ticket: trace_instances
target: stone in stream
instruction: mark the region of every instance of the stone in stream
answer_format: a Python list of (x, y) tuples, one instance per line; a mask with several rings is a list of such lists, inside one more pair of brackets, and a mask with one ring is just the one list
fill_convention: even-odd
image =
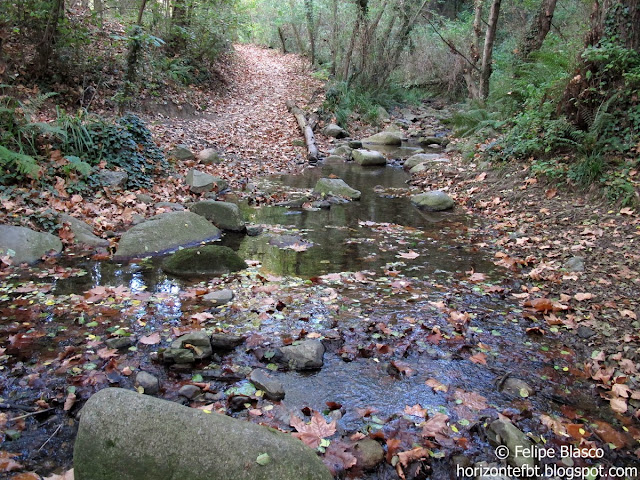
[(224, 180), (220, 178), (192, 168), (188, 173), (185, 179), (185, 183), (189, 186), (191, 192), (197, 194), (206, 192), (210, 192), (214, 190), (220, 192), (224, 190), (228, 187), (228, 183)]
[(148, 256), (173, 250), (181, 246), (186, 246), (218, 239), (221, 235), (220, 230), (201, 216), (191, 212), (167, 212), (153, 217), (133, 227), (122, 235), (115, 254), (115, 258), (127, 258), (139, 256)]
[(193, 480), (269, 480), (286, 479), (309, 480), (332, 480), (332, 476), (314, 451), (293, 436), (246, 421), (234, 419), (218, 413), (210, 413), (118, 388), (106, 388), (92, 396), (83, 407), (74, 448), (74, 480), (163, 480), (170, 479)]
[(323, 366), (323, 357), (325, 349), (321, 341), (317, 340), (306, 340), (296, 344), (279, 348), (277, 353), (278, 361), (286, 365), (290, 368), (297, 371), (319, 369)]
[(344, 138), (349, 136), (347, 131), (346, 131), (341, 127), (335, 124), (329, 124), (324, 128), (323, 132), (325, 136), (336, 138), (341, 139), (339, 138)]
[(165, 259), (162, 264), (162, 269), (168, 273), (179, 276), (217, 276), (242, 270), (248, 267), (246, 262), (239, 257), (231, 248), (217, 245), (207, 245), (205, 246), (197, 247), (180, 250)]
[(518, 378), (509, 376), (501, 384), (499, 390), (504, 393), (513, 397), (518, 398), (526, 398), (531, 396), (535, 394), (535, 390), (527, 383), (525, 381)]
[(211, 345), (213, 350), (220, 351), (229, 350), (233, 349), (243, 343), (246, 338), (240, 335), (221, 333), (215, 333), (211, 335)]
[(211, 303), (217, 306), (223, 305), (229, 302), (234, 298), (234, 294), (232, 290), (228, 289), (223, 289), (221, 290), (215, 291), (205, 294), (202, 298), (203, 300)]
[(448, 138), (444, 137), (426, 136), (428, 137), (421, 137), (418, 141), (420, 145), (427, 145), (425, 146), (433, 145), (437, 145), (443, 147), (447, 146), (449, 142), (450, 142)]
[(140, 371), (136, 374), (135, 385), (138, 387), (142, 387), (145, 394), (154, 395), (158, 393), (160, 387), (158, 378), (151, 374), (145, 371)]
[(349, 146), (345, 145), (341, 145), (329, 151), (330, 155), (335, 156), (340, 156), (348, 159), (349, 158), (351, 157), (353, 149)]
[(251, 372), (249, 379), (255, 387), (263, 391), (268, 399), (276, 401), (282, 400), (285, 396), (285, 391), (281, 382), (268, 374), (263, 369), (256, 369)]
[(415, 195), (411, 197), (411, 202), (417, 206), (423, 208), (428, 211), (442, 211), (452, 209), (455, 204), (454, 200), (445, 193), (439, 190), (435, 190)]
[(345, 162), (345, 157), (338, 155), (331, 155), (323, 159), (324, 164), (327, 165), (337, 165), (344, 164)]
[(352, 155), (353, 158), (356, 163), (362, 166), (382, 166), (386, 165), (387, 161), (385, 157), (382, 153), (375, 151), (364, 149), (356, 149), (358, 150), (353, 150)]
[(59, 221), (69, 224), (70, 228), (74, 235), (74, 240), (78, 243), (96, 247), (109, 247), (109, 241), (94, 235), (92, 227), (86, 223), (70, 215), (64, 213), (59, 215)]
[(0, 255), (4, 256), (8, 255), (11, 259), (14, 266), (23, 263), (31, 264), (38, 261), (45, 255), (52, 251), (57, 254), (61, 252), (63, 247), (61, 242), (58, 237), (48, 233), (38, 232), (24, 227), (8, 225), (0, 225)]
[(191, 400), (192, 399), (199, 395), (202, 391), (200, 388), (195, 385), (184, 385), (179, 389), (178, 394), (186, 398)]
[(220, 229), (228, 231), (241, 232), (246, 230), (246, 226), (239, 208), (236, 204), (232, 203), (212, 200), (204, 200), (194, 204), (189, 207), (190, 211), (202, 216), (211, 222)]
[(418, 165), (423, 163), (430, 162), (448, 162), (448, 159), (439, 154), (431, 154), (419, 153), (414, 155), (413, 155), (405, 160), (403, 167), (405, 170), (409, 170)]
[(211, 357), (212, 351), (210, 336), (204, 331), (193, 331), (179, 337), (171, 343), (171, 349), (187, 349), (193, 352), (194, 360), (203, 360)]
[(354, 447), (353, 453), (357, 460), (357, 466), (366, 471), (373, 469), (384, 460), (384, 451), (381, 445), (375, 440), (368, 437), (357, 442)]
[(518, 467), (529, 466), (532, 470), (535, 465), (535, 459), (533, 455), (524, 455), (525, 449), (531, 449), (533, 444), (531, 440), (520, 430), (507, 419), (499, 419), (492, 422), (487, 431), (487, 435), (490, 443), (495, 447), (499, 445), (503, 445), (507, 447), (509, 451), (507, 461), (510, 465)]
[(136, 337), (132, 336), (124, 336), (122, 337), (115, 337), (105, 340), (105, 344), (106, 344), (108, 348), (113, 349), (121, 350), (130, 347), (134, 345), (136, 341)]
[(361, 192), (352, 188), (341, 179), (337, 178), (320, 178), (317, 182), (314, 188), (314, 192), (329, 195), (339, 196), (356, 200), (360, 199), (361, 195)]
[(390, 145), (397, 146), (401, 145), (402, 141), (402, 137), (401, 133), (397, 131), (392, 131), (386, 130), (362, 139), (363, 145), (369, 144), (380, 145)]

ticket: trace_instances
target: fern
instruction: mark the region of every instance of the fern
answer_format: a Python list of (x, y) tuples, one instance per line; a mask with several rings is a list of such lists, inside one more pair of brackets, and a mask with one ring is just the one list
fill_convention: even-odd
[(8, 169), (12, 173), (18, 172), (17, 173), (22, 176), (27, 176), (33, 178), (37, 178), (40, 172), (40, 167), (35, 159), (31, 156), (14, 152), (0, 145), (0, 165)]
[(464, 137), (468, 137), (483, 131), (490, 130), (497, 131), (504, 126), (505, 121), (501, 120), (498, 112), (491, 112), (485, 108), (477, 107), (455, 113), (449, 122), (454, 126), (456, 135)]

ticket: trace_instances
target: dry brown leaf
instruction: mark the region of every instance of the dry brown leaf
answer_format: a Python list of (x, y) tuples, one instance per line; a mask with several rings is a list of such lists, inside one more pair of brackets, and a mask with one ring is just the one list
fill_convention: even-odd
[(294, 415), (291, 416), (290, 425), (296, 429), (298, 433), (292, 433), (293, 436), (302, 440), (305, 444), (314, 449), (319, 446), (322, 439), (332, 436), (336, 431), (336, 422), (335, 420), (330, 423), (328, 423), (318, 411), (314, 412), (310, 423), (306, 423), (301, 419)]
[(419, 404), (415, 404), (414, 406), (405, 406), (404, 413), (405, 414), (425, 418), (427, 413), (426, 409), (422, 408)]
[(144, 336), (140, 338), (139, 343), (146, 345), (155, 345), (160, 343), (161, 339), (160, 334), (156, 332), (147, 336)]
[(426, 380), (426, 385), (430, 386), (435, 392), (440, 391), (445, 392), (445, 394), (448, 390), (448, 387), (437, 380), (433, 378)]

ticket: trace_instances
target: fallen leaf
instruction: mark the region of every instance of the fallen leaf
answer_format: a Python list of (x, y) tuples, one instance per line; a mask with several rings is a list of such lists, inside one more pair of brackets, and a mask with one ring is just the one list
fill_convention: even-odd
[(579, 301), (583, 301), (586, 300), (594, 298), (592, 297), (594, 296), (590, 293), (578, 293), (574, 295), (574, 298)]
[(398, 258), (410, 259), (414, 259), (420, 256), (421, 255), (411, 249), (409, 252), (400, 252), (395, 256)]
[(159, 343), (160, 343), (161, 339), (160, 334), (156, 332), (147, 336), (144, 336), (140, 338), (139, 343), (146, 345), (155, 345)]
[(404, 414), (425, 418), (427, 413), (426, 409), (423, 408), (418, 404), (411, 406), (411, 407), (407, 405), (404, 410)]
[(290, 425), (296, 429), (298, 433), (292, 433), (293, 436), (303, 441), (305, 444), (314, 449), (319, 447), (322, 440), (333, 435), (336, 431), (336, 422), (335, 420), (330, 423), (328, 423), (318, 411), (314, 412), (310, 423), (306, 423), (301, 419), (294, 415), (291, 416)]
[(445, 394), (448, 390), (448, 387), (437, 380), (432, 378), (425, 381), (426, 385), (430, 386), (435, 392), (440, 391), (445, 392)]
[(69, 393), (66, 398), (64, 404), (63, 411), (68, 411), (72, 408), (75, 403), (76, 399), (76, 395), (73, 393)]
[(8, 472), (18, 470), (24, 467), (13, 459), (19, 455), (19, 454), (10, 453), (5, 451), (0, 451), (0, 472)]

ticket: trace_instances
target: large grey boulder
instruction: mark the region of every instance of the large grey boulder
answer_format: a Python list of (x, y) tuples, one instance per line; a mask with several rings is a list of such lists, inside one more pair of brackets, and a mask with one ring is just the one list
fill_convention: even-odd
[(337, 196), (340, 196), (356, 200), (360, 199), (361, 195), (360, 191), (352, 188), (341, 179), (337, 178), (320, 178), (314, 188), (314, 192), (325, 194), (329, 194)]
[(405, 170), (409, 170), (418, 165), (422, 163), (429, 162), (448, 162), (448, 159), (440, 154), (433, 154), (419, 153), (412, 156), (405, 160), (403, 167)]
[(203, 217), (191, 212), (168, 212), (153, 217), (133, 227), (122, 235), (115, 254), (115, 258), (127, 258), (157, 254), (173, 250), (181, 246), (186, 246), (218, 239), (221, 235), (221, 231)]
[(363, 144), (391, 145), (401, 145), (402, 141), (402, 136), (399, 132), (386, 130), (375, 134), (369, 137), (361, 139)]
[(208, 245), (204, 246), (196, 247), (181, 250), (166, 258), (162, 265), (162, 269), (171, 274), (179, 276), (216, 276), (238, 271), (247, 268), (247, 264), (230, 247), (215, 245)]
[(352, 151), (353, 150), (350, 146), (346, 145), (341, 145), (329, 151), (330, 155), (343, 156), (341, 157), (347, 158), (347, 159), (351, 157)]
[(119, 388), (105, 388), (91, 397), (82, 410), (74, 451), (74, 475), (76, 480), (229, 480), (266, 480), (285, 479), (308, 480), (332, 480), (332, 476), (314, 451), (293, 436), (246, 421), (234, 419), (215, 412), (211, 413)]
[(223, 230), (234, 231), (244, 231), (246, 226), (239, 208), (236, 204), (232, 203), (212, 200), (204, 200), (194, 204), (188, 209), (192, 212), (202, 216), (211, 222), (219, 228)]
[(419, 194), (411, 197), (411, 202), (417, 206), (423, 208), (428, 211), (442, 211), (452, 209), (455, 204), (454, 200), (448, 195), (446, 193), (439, 190), (434, 190)]
[(189, 187), (191, 192), (197, 194), (206, 192), (210, 192), (214, 190), (220, 192), (228, 187), (228, 183), (224, 180), (220, 178), (198, 170), (193, 169), (190, 170), (185, 178), (185, 182)]
[(41, 259), (42, 256), (52, 251), (59, 254), (62, 250), (62, 244), (59, 238), (49, 233), (37, 232), (33, 230), (23, 227), (7, 225), (0, 225), (0, 255), (4, 256), (9, 254), (14, 265), (18, 265), (22, 263), (34, 263)]
[(101, 238), (93, 234), (93, 230), (91, 226), (84, 222), (70, 215), (64, 213), (59, 215), (59, 220), (64, 223), (68, 223), (77, 243), (98, 247), (109, 247), (109, 241)]
[(341, 127), (335, 124), (329, 124), (324, 128), (323, 132), (325, 136), (341, 139), (339, 138), (344, 138), (348, 137), (348, 133)]
[(307, 370), (318, 369), (323, 366), (324, 345), (318, 340), (306, 340), (298, 344), (279, 348), (280, 361), (294, 370)]
[(98, 183), (103, 186), (114, 188), (125, 188), (128, 180), (128, 174), (122, 171), (100, 170), (97, 175)]
[(386, 165), (387, 161), (383, 154), (379, 152), (365, 149), (357, 149), (352, 151), (352, 156), (355, 162), (362, 166), (382, 166)]

